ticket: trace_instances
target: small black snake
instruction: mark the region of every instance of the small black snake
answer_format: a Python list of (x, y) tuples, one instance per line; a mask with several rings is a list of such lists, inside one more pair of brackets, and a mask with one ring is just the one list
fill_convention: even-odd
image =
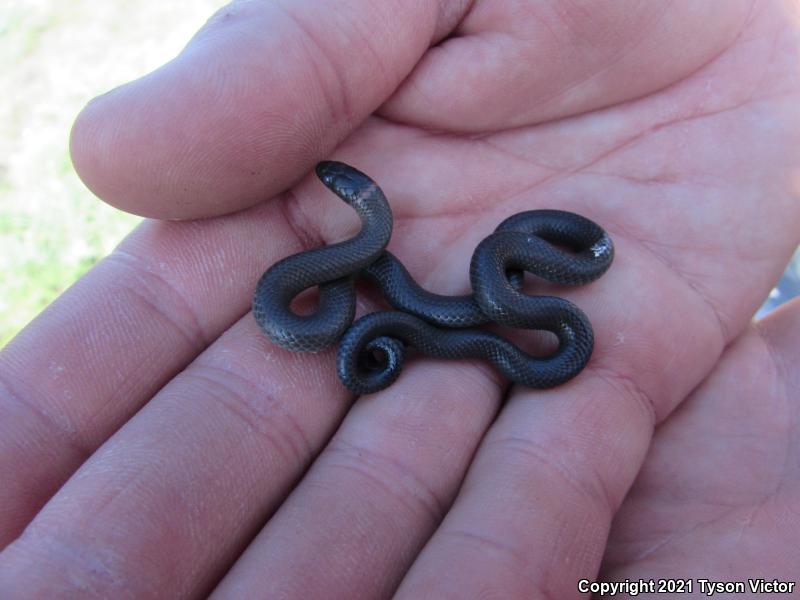
[[(292, 351), (321, 351), (341, 340), (336, 361), (340, 380), (356, 394), (367, 394), (386, 388), (399, 377), (407, 344), (427, 355), (446, 358), (481, 358), (487, 360), (512, 381), (537, 389), (559, 385), (577, 375), (590, 359), (594, 341), (591, 325), (583, 312), (569, 301), (551, 296), (532, 296), (520, 292), (524, 271), (558, 284), (581, 285), (595, 280), (609, 268), (614, 256), (613, 242), (601, 227), (578, 214), (555, 210), (534, 210), (515, 214), (504, 221), (474, 251), (470, 267), (471, 295), (447, 296), (427, 292), (416, 283), (397, 258), (385, 249), (392, 232), (392, 213), (383, 192), (369, 177), (342, 162), (326, 161), (318, 164), (315, 171), (323, 183), (357, 212), (363, 224), (360, 233), (345, 241), (289, 256), (270, 267), (258, 282), (253, 301), (253, 317), (272, 341)], [(558, 337), (558, 350), (546, 357), (532, 357), (502, 337), (473, 327), (493, 322), (510, 327), (550, 331)], [(355, 278), (362, 275), (376, 284), (395, 310), (370, 313), (353, 323), (356, 297)], [(290, 308), (291, 301), (303, 290), (319, 285), (319, 307), (312, 315), (297, 315)]]

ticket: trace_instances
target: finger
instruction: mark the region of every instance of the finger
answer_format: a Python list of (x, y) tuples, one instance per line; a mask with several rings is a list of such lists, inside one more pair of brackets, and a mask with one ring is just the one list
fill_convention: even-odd
[(406, 569), (447, 510), (479, 440), (495, 414), (503, 390), (497, 377), (474, 363), (456, 364), (427, 360), (409, 365), (396, 385), (381, 393), (360, 399), (334, 437), (295, 490), (215, 590), (215, 597), (273, 598), (389, 598)]
[(290, 353), (271, 344), (248, 314), (179, 374), (82, 466), (36, 517), (21, 536), (0, 554), (0, 596), (12, 598), (45, 598), (84, 595), (105, 598), (193, 597), (201, 595), (214, 583), (288, 491), (332, 431), (349, 401), (345, 388), (336, 385), (331, 352), (310, 355)]
[[(604, 279), (605, 292), (597, 288), (576, 294), (581, 306), (591, 306), (590, 296), (627, 299), (643, 312), (625, 310), (624, 314), (610, 306), (590, 311), (599, 331), (606, 331), (612, 349), (594, 376), (588, 373), (588, 383), (576, 393), (555, 397), (543, 406), (559, 405), (563, 401), (573, 409), (547, 418), (539, 413), (512, 415), (507, 421), (521, 424), (516, 434), (524, 447), (526, 437), (539, 431), (534, 424), (544, 420), (550, 439), (543, 442), (547, 451), (567, 456), (563, 469), (569, 476), (575, 463), (588, 466), (575, 472), (576, 490), (570, 489), (571, 481), (552, 482), (558, 475), (551, 472), (559, 467), (537, 467), (516, 457), (525, 451), (510, 448), (480, 472), (488, 480), (466, 522), (486, 520), (493, 524), (509, 515), (496, 539), (518, 541), (526, 549), (531, 531), (542, 525), (544, 540), (522, 557), (545, 562), (553, 546), (548, 543), (558, 536), (544, 528), (547, 524), (563, 525), (566, 537), (575, 541), (556, 548), (552, 561), (538, 568), (534, 563), (533, 573), (555, 573), (568, 588), (554, 589), (552, 596), (575, 591), (573, 572), (562, 573), (557, 567), (575, 563), (574, 555), (582, 557), (575, 571), (590, 567), (589, 572), (596, 572), (610, 513), (595, 524), (600, 526), (573, 534), (569, 521), (574, 515), (579, 523), (590, 523), (603, 507), (591, 502), (592, 489), (607, 483), (605, 479), (593, 487), (591, 477), (596, 472), (609, 479), (607, 486), (627, 489), (643, 457), (655, 418), (648, 409), (649, 401), (659, 410), (658, 419), (669, 412), (686, 393), (705, 375), (729, 335), (735, 335), (747, 317), (747, 310), (757, 301), (780, 263), (780, 257), (789, 251), (793, 233), (778, 225), (784, 213), (784, 191), (776, 192), (775, 205), (769, 210), (759, 209), (759, 220), (769, 219), (776, 234), (758, 254), (772, 257), (767, 266), (761, 262), (755, 270), (749, 263), (748, 278), (754, 285), (735, 297), (725, 291), (729, 285), (725, 273), (738, 269), (741, 275), (742, 261), (729, 264), (719, 256), (704, 263), (693, 259), (693, 273), (716, 270), (711, 284), (700, 288), (702, 293), (688, 286), (682, 269), (679, 276), (658, 255), (641, 251), (641, 237), (659, 237), (642, 224), (639, 238), (629, 239), (617, 230), (615, 239), (620, 239), (618, 256), (625, 257), (611, 270), (626, 273), (625, 279)], [(381, 556), (376, 557), (371, 536), (365, 541), (363, 532), (348, 532), (344, 524), (358, 523), (363, 512), (370, 514), (368, 502), (351, 501), (352, 512), (344, 507), (344, 516), (334, 519), (329, 516), (334, 509), (324, 512), (337, 534), (327, 537), (324, 529), (312, 528), (307, 535), (299, 534), (295, 524), (330, 505), (315, 497), (314, 491), (298, 492), (300, 498), (283, 522), (281, 512), (222, 585), (220, 593), (253, 592), (263, 585), (275, 593), (276, 590), (302, 593), (312, 597), (325, 585), (321, 581), (304, 575), (307, 581), (287, 583), (280, 573), (308, 555), (321, 561), (328, 576), (336, 582), (324, 591), (335, 589), (345, 595), (354, 590), (382, 593), (392, 589), (396, 570), (387, 570)], [(452, 592), (457, 598), (487, 591), (496, 580), (508, 583), (509, 588), (494, 590), (500, 598), (515, 592), (531, 591), (531, 583), (519, 573), (529, 567), (520, 561), (491, 560), (478, 564), (488, 548), (481, 546), (469, 557), (452, 546), (437, 555), (441, 560), (414, 587), (413, 570), (408, 597), (418, 597), (427, 593), (436, 598)], [(375, 546), (388, 553), (396, 569), (406, 568), (401, 551), (385, 550), (399, 536), (390, 533), (402, 530), (408, 536), (399, 545), (412, 549), (429, 531), (421, 519), (407, 518), (399, 525), (380, 527), (367, 516), (365, 528), (379, 540)], [(648, 223), (650, 213), (642, 207), (640, 188), (618, 221), (627, 225), (639, 216)], [(553, 489), (536, 519), (529, 518), (531, 489)], [(584, 444), (574, 452), (569, 437), (555, 427), (576, 423), (578, 440)], [(354, 562), (342, 564), (328, 557), (340, 542)], [(734, 223), (746, 222), (753, 215), (744, 207), (752, 206), (752, 199), (740, 198), (741, 206)], [(714, 234), (723, 240), (733, 239), (736, 225), (724, 222)], [(642, 281), (667, 281), (666, 289), (642, 289)], [(672, 231), (672, 243), (691, 247), (678, 231)], [(522, 480), (522, 486), (503, 496), (503, 490), (514, 487), (510, 481)], [(357, 498), (370, 496), (365, 487), (355, 486)], [(705, 218), (705, 212), (686, 215), (690, 227), (693, 219)], [(672, 316), (680, 305), (681, 321), (677, 327)], [(339, 499), (326, 488), (332, 504), (339, 507)], [(416, 147), (414, 160), (422, 160), (423, 148)], [(579, 197), (583, 191), (579, 180), (572, 194)], [(370, 576), (385, 576), (387, 583), (371, 581)], [(609, 447), (607, 462), (596, 455)], [(450, 557), (464, 560), (456, 570)], [(681, 381), (674, 383), (672, 373), (681, 372)], [(581, 496), (581, 481), (590, 490)], [(527, 458), (532, 461), (538, 456), (532, 450)], [(713, 214), (722, 212), (715, 206), (708, 210)], [(609, 507), (620, 498), (609, 497)], [(606, 223), (613, 223), (613, 218), (597, 219)], [(453, 572), (452, 580), (440, 573)], [(588, 539), (587, 550), (578, 547)], [(603, 346), (598, 347), (598, 356), (602, 356)], [(486, 475), (498, 470), (498, 477)], [(605, 401), (615, 401), (610, 409)], [(712, 243), (707, 236), (702, 244)], [(512, 467), (504, 470), (498, 464)]]
[(577, 582), (597, 572), (610, 520), (621, 498), (620, 492), (634, 477), (648, 443), (653, 424), (652, 410), (644, 398), (624, 381), (587, 374), (567, 392), (540, 395), (516, 394), (484, 440), (454, 506), (409, 572), (398, 593), (398, 598), (437, 598), (449, 593), (459, 598), (500, 597), (577, 597)]
[[(462, 367), (453, 374), (453, 365), (433, 369), (417, 366), (408, 369), (395, 387), (381, 394), (361, 400), (306, 477), (226, 577), (216, 592), (221, 596), (345, 597), (384, 597), (392, 593), (410, 562), (447, 510), (475, 448), (498, 406), (499, 394), (486, 393), (486, 385), (479, 382), (490, 372), (476, 369), (472, 375)], [(581, 305), (587, 308), (602, 329), (608, 325), (600, 316), (614, 313), (612, 305), (599, 306), (589, 298), (610, 298), (621, 283), (618, 277), (579, 296)], [(572, 393), (561, 391), (531, 394), (524, 402), (549, 406), (570, 400)], [(596, 415), (602, 408), (589, 412), (579, 420), (601, 426), (610, 424)], [(510, 484), (495, 480), (485, 504), (502, 495), (502, 487)], [(539, 414), (528, 417), (519, 428), (529, 430)], [(632, 255), (623, 242), (620, 253)], [(631, 404), (621, 416), (630, 419)], [(588, 387), (600, 387), (593, 377)], [(570, 414), (570, 423), (579, 419)], [(642, 422), (633, 418), (633, 427)], [(508, 509), (498, 506), (497, 513)]]
[[(587, 371), (569, 385), (544, 395), (516, 390), (482, 442), (454, 505), (401, 584), (397, 598), (480, 597), (576, 597), (578, 580), (596, 577), (613, 515), (633, 481), (647, 451), (653, 429), (712, 369), (725, 346), (740, 334), (772, 285), (798, 242), (796, 164), (785, 152), (797, 142), (797, 118), (787, 99), (797, 100), (795, 62), (768, 60), (769, 56), (797, 57), (797, 48), (786, 24), (774, 14), (763, 19), (747, 35), (747, 40), (714, 66), (682, 85), (681, 94), (658, 96), (625, 108), (627, 119), (664, 114), (661, 109), (704, 99), (692, 114), (703, 114), (703, 127), (664, 126), (635, 139), (637, 143), (619, 142), (571, 183), (561, 183), (559, 191), (597, 186), (596, 173), (622, 183), (608, 188), (627, 209), (606, 220), (618, 251), (611, 271), (592, 285), (591, 298), (614, 299), (614, 306), (587, 309), (597, 334), (595, 353)], [(740, 65), (772, 64), (766, 76), (759, 71), (757, 91), (771, 100), (753, 100), (753, 106), (731, 115), (700, 91), (708, 82), (735, 73), (736, 84), (750, 88)], [(703, 138), (727, 140), (760, 148), (754, 153), (705, 156)], [(663, 172), (704, 174), (715, 183), (670, 185)], [(745, 123), (761, 123), (762, 110), (781, 119), (781, 134), (765, 136), (762, 130)], [(693, 150), (690, 169), (674, 151), (676, 135)], [(769, 202), (746, 183), (745, 167), (757, 171), (758, 190), (768, 190)], [(682, 203), (702, 189), (702, 210)], [(596, 116), (605, 123), (616, 122), (617, 110)], [(543, 128), (542, 137), (559, 136), (559, 127)], [(582, 308), (589, 300), (582, 290), (573, 298)], [(765, 235), (749, 237), (754, 222)], [(776, 51), (772, 40), (786, 40)]]
[[(308, 245), (321, 245), (326, 235), (338, 241), (358, 228), (353, 215), (315, 180), (308, 179), (307, 185), (269, 205), (215, 220), (179, 223), (145, 222), (110, 255), (56, 301), (0, 353), (0, 515), (0, 548), (15, 538), (38, 509), (91, 453), (213, 340), (248, 311), (255, 283), (267, 265)], [(309, 206), (324, 225), (320, 230), (308, 215)]]
[[(247, 311), (247, 289), (255, 283), (259, 266), (249, 247), (264, 246), (265, 234), (274, 239), (273, 257), (296, 245), (286, 224), (275, 220), (264, 222), (265, 210), (259, 209), (213, 222), (185, 224), (145, 222), (111, 254), (57, 300), (0, 353), (0, 470), (4, 484), (0, 489), (0, 547), (12, 540), (51, 494), (113, 431), (123, 424), (153, 394), (224, 329)], [(227, 248), (227, 254), (218, 252), (212, 261), (206, 248)]]
[(75, 167), (88, 186), (101, 198), (129, 212), (162, 218), (207, 216), (239, 210), (285, 189), (335, 148), (358, 124), (386, 99), (431, 43), (456, 23), (467, 2), (460, 0), (436, 2), (417, 1), (404, 3), (401, 10), (389, 1), (324, 2), (306, 0), (294, 2), (236, 1), (217, 13), (178, 57), (153, 73), (93, 100), (80, 115), (72, 132), (71, 148)]
[[(800, 357), (800, 299), (794, 299), (748, 329), (725, 353), (713, 372), (672, 417), (658, 429), (644, 465), (615, 519), (603, 561), (602, 576), (605, 581), (624, 580), (626, 576), (649, 577), (658, 565), (668, 564), (683, 577), (705, 578), (716, 581), (734, 580), (742, 571), (769, 572), (772, 578), (791, 580), (800, 559), (796, 541), (800, 526), (796, 518), (787, 517), (800, 489), (800, 470), (791, 461), (787, 462), (787, 452), (798, 429), (797, 394), (800, 383), (795, 365)], [(738, 543), (729, 543), (733, 533)]]
[[(35, 595), (50, 597), (54, 592), (82, 585), (102, 596), (115, 596), (123, 588), (139, 595), (158, 593), (177, 596), (200, 594), (217, 579), (284, 496), (337, 423), (348, 401), (341, 386), (335, 385), (331, 355), (300, 356), (284, 352), (267, 343), (248, 315), (176, 377), (83, 466), (0, 558), (0, 593), (35, 590)], [(295, 228), (316, 245), (349, 237), (357, 226), (353, 213), (340, 202), (319, 202), (320, 195), (331, 196), (315, 181), (316, 195), (301, 189), (287, 196), (298, 200), (270, 203), (264, 210), (278, 219), (286, 209)], [(391, 167), (367, 164), (381, 182)], [(384, 186), (389, 196), (394, 196), (403, 182), (401, 177)]]
[[(719, 342), (701, 302), (684, 297), (683, 324), (665, 328), (670, 307), (683, 292), (678, 288), (668, 293), (644, 290), (636, 292), (637, 301), (618, 312), (614, 298), (627, 297), (651, 268), (625, 237), (615, 234), (616, 262), (600, 280), (576, 293), (574, 300), (589, 314), (597, 336), (592, 362), (578, 378), (559, 388), (543, 392), (514, 388), (501, 414), (482, 441), (454, 505), (409, 572), (398, 593), (398, 598), (470, 597), (575, 597), (577, 580), (596, 572), (610, 518), (643, 458), (654, 424), (681, 393), (687, 392), (706, 367), (694, 356), (719, 352)], [(697, 347), (690, 356), (680, 356), (672, 336), (682, 339), (690, 331)], [(659, 368), (665, 361), (687, 371), (687, 380), (671, 381), (669, 371)]]
[(548, 2), (478, 2), (459, 24), (454, 34), (429, 52), (380, 111), (391, 119), (451, 131), (484, 131), (525, 125), (584, 112), (645, 95), (680, 80), (714, 58), (730, 45), (744, 26), (754, 4), (746, 0), (717, 0), (701, 3), (655, 3), (639, 0), (569, 3), (556, 0)]
[[(115, 596), (122, 589), (139, 597), (157, 593), (176, 597), (200, 594), (215, 580), (288, 491), (346, 408), (345, 390), (333, 382), (333, 360), (329, 354), (306, 357), (286, 353), (268, 343), (247, 316), (170, 383), (96, 453), (39, 514), (23, 535), (0, 556), (0, 592), (9, 595), (49, 596), (76, 590), (76, 583), (100, 596)], [(476, 421), (488, 421), (493, 409), (491, 403), (475, 405)], [(446, 406), (453, 430), (463, 425)], [(437, 429), (424, 428), (428, 443), (438, 436)], [(452, 470), (456, 481), (464, 467)], [(417, 426), (425, 425), (417, 418), (408, 420)], [(468, 461), (469, 453), (453, 458)], [(407, 562), (414, 552), (403, 552)], [(438, 480), (436, 469), (427, 473)], [(461, 376), (461, 386), (470, 379)], [(339, 392), (327, 396), (329, 388)]]
[[(414, 564), (400, 588), (398, 598), (475, 597), (577, 597), (577, 581), (596, 575), (612, 518), (646, 454), (653, 428), (702, 377), (721, 350), (721, 341), (702, 301), (686, 295), (679, 285), (671, 290), (635, 290), (644, 277), (653, 278), (653, 266), (637, 255), (630, 242), (618, 234), (614, 236), (617, 252), (614, 267), (591, 287), (591, 299), (578, 292), (576, 301), (587, 308), (598, 336), (592, 363), (578, 378), (557, 390), (542, 392), (516, 389), (483, 440), (452, 509)], [(616, 309), (616, 297), (637, 298), (622, 312)], [(677, 301), (683, 304), (680, 324), (669, 318)], [(690, 349), (682, 342), (691, 338)]]

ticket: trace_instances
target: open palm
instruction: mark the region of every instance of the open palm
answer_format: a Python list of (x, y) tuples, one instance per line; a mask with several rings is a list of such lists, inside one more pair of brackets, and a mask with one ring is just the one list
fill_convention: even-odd
[[(0, 547), (0, 592), (7, 597), (195, 597), (214, 590), (221, 597), (310, 598), (577, 597), (579, 579), (735, 576), (787, 577), (798, 568), (796, 496), (797, 380), (786, 367), (800, 354), (796, 305), (755, 328), (748, 323), (800, 239), (800, 44), (800, 16), (795, 2), (497, 2), (267, 2), (244, 0), (218, 13), (178, 58), (153, 74), (92, 101), (79, 118), (72, 137), (75, 166), (97, 195), (122, 208), (157, 218), (214, 217), (184, 221), (147, 221), (18, 336), (0, 355)], [(508, 387), (490, 368), (476, 362), (411, 360), (394, 387), (354, 402), (335, 377), (333, 353), (294, 355), (268, 343), (248, 312), (252, 290), (263, 269), (288, 254), (348, 237), (358, 228), (354, 215), (307, 173), (317, 160), (333, 157), (352, 164), (380, 183), (392, 205), (396, 222), (390, 248), (426, 288), (442, 293), (464, 293), (471, 249), (502, 220), (521, 209), (560, 208), (584, 214), (610, 231), (618, 253), (606, 276), (585, 288), (556, 290), (588, 313), (597, 337), (594, 357), (580, 377), (548, 392)]]

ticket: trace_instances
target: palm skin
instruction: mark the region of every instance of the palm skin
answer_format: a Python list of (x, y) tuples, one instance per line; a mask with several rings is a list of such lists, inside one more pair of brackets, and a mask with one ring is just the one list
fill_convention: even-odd
[[(77, 170), (98, 195), (120, 207), (158, 218), (217, 217), (200, 221), (147, 222), (0, 354), (0, 475), (7, 484), (0, 491), (0, 590), (13, 597), (66, 595), (192, 597), (214, 590), (221, 597), (362, 598), (573, 597), (582, 578), (687, 577), (731, 578), (734, 567), (775, 569), (764, 576), (789, 578), (800, 558), (791, 540), (798, 527), (790, 509), (796, 468), (792, 460), (794, 381), (783, 366), (798, 349), (784, 331), (796, 322), (796, 305), (752, 332), (747, 323), (798, 242), (798, 143), (800, 139), (797, 6), (793, 2), (684, 4), (665, 8), (638, 2), (582, 5), (517, 2), (386, 4), (238, 3), (217, 15), (175, 62), (90, 104), (76, 123), (71, 146)], [(587, 371), (565, 386), (546, 392), (510, 389), (482, 364), (415, 360), (391, 389), (353, 403), (335, 379), (333, 355), (296, 356), (269, 345), (246, 312), (254, 283), (268, 264), (292, 252), (348, 237), (356, 227), (352, 215), (306, 173), (315, 161), (332, 156), (355, 165), (382, 185), (397, 219), (390, 247), (429, 290), (464, 293), (470, 252), (504, 217), (522, 210), (551, 206), (583, 213), (610, 231), (618, 252), (612, 270), (587, 288), (557, 291), (577, 303), (591, 318), (598, 340)]]
[(659, 428), (643, 468), (617, 517), (605, 558), (604, 577), (613, 580), (668, 577), (709, 579), (715, 581), (741, 581), (751, 578), (782, 578), (790, 582), (796, 570), (798, 467), (796, 442), (798, 430), (796, 363), (800, 346), (797, 342), (800, 303), (795, 302), (759, 324), (750, 328), (729, 348), (704, 384)]

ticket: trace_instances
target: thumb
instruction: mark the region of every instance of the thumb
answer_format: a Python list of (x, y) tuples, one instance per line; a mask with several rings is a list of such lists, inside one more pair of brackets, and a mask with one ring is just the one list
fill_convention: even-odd
[(430, 45), (453, 28), (470, 3), (463, 0), (448, 1), (302, 0), (236, 0), (213, 16), (179, 56), (154, 72), (92, 100), (80, 114), (72, 130), (71, 151), (75, 168), (88, 187), (106, 201), (126, 211), (158, 218), (189, 218), (215, 215), (245, 208), (288, 187), (335, 147), (394, 91)]

